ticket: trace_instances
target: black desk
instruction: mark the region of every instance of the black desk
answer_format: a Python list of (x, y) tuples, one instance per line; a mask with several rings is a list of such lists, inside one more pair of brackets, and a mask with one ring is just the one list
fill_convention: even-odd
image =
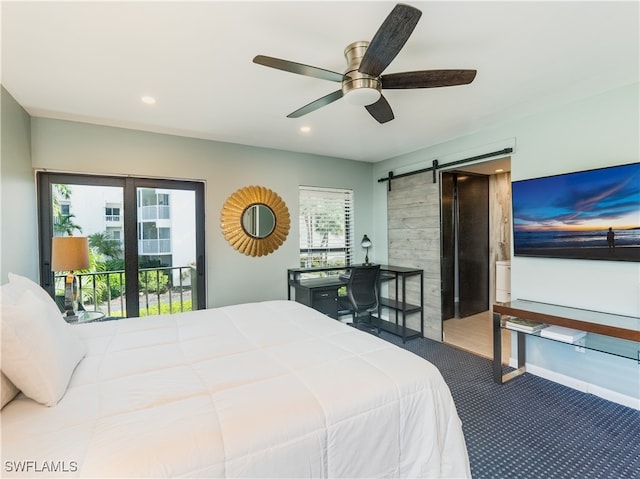
[[(389, 265), (381, 265), (380, 269), (381, 273), (380, 282), (393, 281), (395, 288), (395, 297), (391, 298), (380, 297), (378, 312), (378, 317), (380, 321), (380, 328), (403, 338), (403, 342), (414, 337), (420, 337), (424, 336), (423, 279), (423, 270)], [(288, 300), (292, 299), (292, 290), (296, 301), (311, 307), (333, 318), (338, 320), (338, 298), (340, 288), (347, 284), (347, 280), (340, 277), (340, 273), (349, 269), (344, 267), (323, 267), (319, 268), (295, 268), (287, 270)], [(418, 277), (420, 290), (420, 305), (409, 304), (406, 300), (407, 278)], [(420, 313), (420, 332), (406, 327), (406, 321), (408, 314)], [(382, 308), (389, 310), (389, 320), (381, 319)]]
[(333, 276), (293, 280), (289, 280), (289, 294), (288, 299), (291, 299), (291, 288), (295, 293), (295, 300), (299, 302), (315, 309), (335, 319), (338, 319), (338, 303), (339, 289), (347, 284), (347, 280), (341, 278), (337, 275), (331, 275)]

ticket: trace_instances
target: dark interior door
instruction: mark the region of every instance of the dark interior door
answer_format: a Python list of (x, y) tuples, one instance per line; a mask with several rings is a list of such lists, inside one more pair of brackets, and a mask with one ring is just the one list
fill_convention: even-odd
[(441, 275), (442, 319), (446, 320), (455, 317), (465, 317), (487, 310), (489, 305), (489, 238), (488, 177), (457, 173), (443, 172), (441, 176), (441, 222), (442, 242)]
[(441, 233), (442, 237), (441, 248), (441, 287), (442, 309), (442, 319), (445, 320), (455, 317), (455, 280), (456, 276), (455, 271), (455, 222), (454, 206), (455, 184), (455, 174), (443, 172), (441, 176)]
[(489, 182), (486, 176), (459, 174), (457, 178), (458, 226), (458, 271), (459, 317), (464, 317), (488, 310), (489, 305), (489, 209), (488, 205), (489, 191)]

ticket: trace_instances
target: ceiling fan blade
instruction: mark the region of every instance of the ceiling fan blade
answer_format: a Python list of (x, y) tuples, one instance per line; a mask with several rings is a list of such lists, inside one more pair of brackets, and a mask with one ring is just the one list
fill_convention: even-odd
[(392, 110), (387, 100), (381, 95), (378, 101), (370, 105), (364, 106), (371, 115), (375, 119), (381, 124), (385, 123), (394, 119), (394, 115)]
[(359, 72), (367, 74), (375, 77), (379, 76), (397, 55), (409, 38), (421, 16), (421, 11), (411, 6), (402, 4), (397, 4), (382, 24), (371, 41), (360, 63)]
[(343, 97), (343, 93), (341, 89), (336, 91), (318, 99), (314, 101), (287, 115), (288, 118), (297, 118), (312, 112), (333, 102)]
[(342, 82), (344, 76), (343, 74), (320, 68), (290, 61), (262, 55), (257, 55), (253, 60), (254, 63), (273, 68), (297, 74), (337, 82)]
[(476, 70), (425, 70), (423, 71), (405, 72), (386, 75), (381, 76), (381, 87), (384, 89), (404, 89), (425, 88), (442, 87), (469, 84), (473, 81), (476, 75)]

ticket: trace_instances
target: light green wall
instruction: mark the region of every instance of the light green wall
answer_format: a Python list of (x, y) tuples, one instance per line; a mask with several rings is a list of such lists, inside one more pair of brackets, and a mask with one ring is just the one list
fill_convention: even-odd
[(1, 92), (0, 149), (0, 182), (1, 186), (0, 203), (1, 226), (0, 243), (0, 283), (6, 283), (9, 271), (37, 280), (38, 276), (38, 261), (34, 253), (38, 247), (36, 215), (36, 195), (33, 170), (31, 166), (30, 141), (30, 117), (26, 112), (4, 88), (0, 87)]
[[(581, 101), (571, 103), (547, 112), (491, 128), (429, 148), (374, 164), (374, 178), (386, 177), (390, 170), (396, 174), (430, 166), (434, 158), (442, 164), (511, 146), (515, 149), (511, 157), (512, 181), (640, 161), (640, 85), (636, 83)], [(640, 317), (640, 263), (530, 258), (512, 258), (511, 279), (512, 297)], [(632, 397), (640, 398), (640, 366), (631, 360), (614, 363), (611, 356), (588, 353), (589, 359), (570, 348), (559, 349), (534, 338), (529, 359), (541, 367)], [(379, 237), (386, 233), (386, 183), (374, 187), (374, 234)], [(629, 379), (623, 382), (617, 381), (621, 376)], [(610, 374), (609, 368), (614, 368), (617, 374)], [(387, 252), (378, 251), (382, 257)]]
[[(396, 173), (431, 166), (432, 159), (438, 159), (441, 164), (510, 146), (515, 147), (511, 158), (511, 181), (640, 161), (639, 84), (634, 84), (586, 100), (569, 104), (551, 111), (485, 130), (426, 149), (374, 164), (374, 178), (385, 177), (390, 169)], [(528, 258), (513, 258), (512, 271), (512, 297), (599, 310), (635, 316), (640, 315), (640, 265), (636, 263)], [(375, 217), (374, 234), (379, 235), (386, 231), (386, 209), (380, 206), (386, 203), (386, 183), (374, 187)]]
[[(206, 243), (208, 291), (208, 306), (213, 307), (242, 302), (272, 299), (287, 299), (286, 269), (299, 266), (298, 185), (349, 188), (354, 190), (355, 226), (356, 239), (372, 229), (372, 165), (368, 163), (166, 135), (73, 122), (36, 118), (32, 118), (33, 167), (37, 169), (96, 174), (111, 174), (181, 179), (202, 180), (206, 182)], [(220, 229), (220, 211), (225, 201), (235, 190), (248, 185), (260, 185), (270, 188), (280, 195), (288, 206), (292, 220), (290, 233), (285, 242), (277, 251), (265, 257), (249, 257), (239, 253), (226, 243)], [(356, 247), (356, 261), (362, 261), (364, 254)]]

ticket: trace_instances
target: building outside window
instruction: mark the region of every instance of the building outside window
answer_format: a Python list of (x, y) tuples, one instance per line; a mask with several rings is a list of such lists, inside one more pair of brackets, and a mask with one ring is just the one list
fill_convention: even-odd
[(118, 207), (109, 206), (105, 207), (105, 222), (109, 223), (113, 223), (120, 222), (120, 208)]

